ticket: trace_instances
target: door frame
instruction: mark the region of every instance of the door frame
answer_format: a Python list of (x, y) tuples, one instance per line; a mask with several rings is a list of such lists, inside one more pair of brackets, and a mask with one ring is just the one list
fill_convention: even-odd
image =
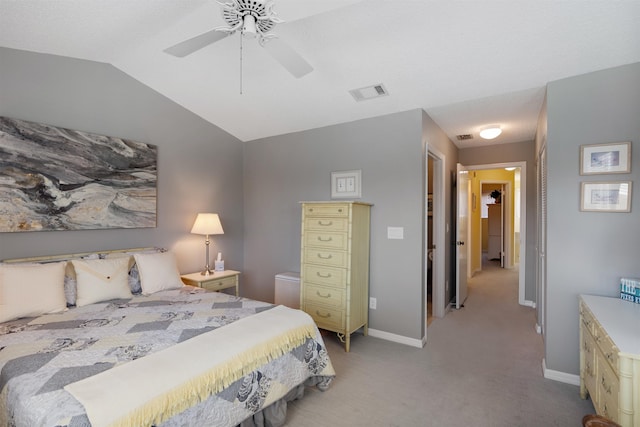
[(433, 231), (432, 242), (435, 247), (433, 255), (432, 268), (432, 313), (434, 317), (443, 318), (446, 312), (445, 295), (445, 262), (447, 256), (445, 242), (445, 229), (446, 225), (445, 214), (445, 187), (446, 183), (445, 172), (446, 156), (435, 148), (427, 144), (425, 163), (425, 205), (423, 219), (423, 293), (424, 297), (423, 306), (423, 318), (426, 329), (427, 311), (428, 307), (426, 302), (428, 265), (426, 258), (428, 254), (428, 228), (427, 221), (428, 203), (427, 198), (429, 173), (428, 168), (428, 158), (431, 157), (433, 161), (433, 180), (432, 215)]
[(542, 144), (538, 154), (538, 161), (536, 174), (537, 192), (537, 249), (536, 286), (537, 320), (536, 331), (546, 337), (546, 323), (545, 319), (546, 313), (546, 257), (547, 243), (546, 226), (547, 222), (546, 185), (546, 136), (543, 136)]
[[(506, 268), (512, 268), (513, 261), (511, 255), (513, 244), (511, 237), (515, 232), (512, 221), (505, 221), (505, 218), (511, 218), (514, 213), (511, 207), (511, 195), (512, 187), (510, 181), (489, 179), (485, 181), (481, 180), (480, 183), (480, 191), (482, 197), (482, 186), (494, 184), (501, 185), (503, 194), (502, 197), (503, 202), (501, 208), (502, 213), (501, 224), (501, 241), (502, 239), (501, 267)], [(482, 250), (479, 254), (479, 259), (476, 259), (480, 266), (480, 272), (482, 269)], [(478, 271), (474, 271), (473, 275)]]
[[(527, 227), (526, 214), (527, 202), (526, 204), (527, 192), (527, 165), (526, 161), (517, 161), (515, 162), (508, 162), (488, 164), (472, 165), (464, 165), (470, 171), (476, 170), (499, 169), (510, 167), (519, 167), (521, 172), (520, 181), (520, 254), (519, 272), (518, 301), (519, 305), (535, 307), (535, 302), (525, 299), (526, 265), (526, 257), (527, 237), (526, 233)], [(470, 250), (471, 244), (469, 244), (467, 250)], [(469, 252), (466, 254), (469, 256)]]

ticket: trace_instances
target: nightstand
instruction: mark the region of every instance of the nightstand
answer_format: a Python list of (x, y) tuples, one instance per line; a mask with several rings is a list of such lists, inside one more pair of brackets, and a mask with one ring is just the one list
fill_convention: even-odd
[(182, 275), (181, 276), (182, 281), (187, 285), (204, 288), (209, 290), (218, 291), (229, 288), (235, 287), (235, 295), (239, 297), (239, 278), (240, 272), (232, 270), (225, 270), (223, 271), (217, 271), (210, 275), (205, 276), (199, 272)]

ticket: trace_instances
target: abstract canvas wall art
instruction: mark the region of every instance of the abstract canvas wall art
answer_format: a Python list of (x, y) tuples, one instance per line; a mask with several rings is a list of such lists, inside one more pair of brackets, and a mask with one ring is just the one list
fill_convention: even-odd
[(157, 183), (157, 146), (115, 137), (104, 136), (37, 123), (4, 117), (0, 117), (0, 232), (156, 227)]

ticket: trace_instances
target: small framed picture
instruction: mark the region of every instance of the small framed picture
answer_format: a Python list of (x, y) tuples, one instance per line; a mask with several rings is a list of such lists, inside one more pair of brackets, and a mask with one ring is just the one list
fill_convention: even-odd
[(354, 170), (350, 171), (331, 172), (331, 198), (361, 198), (361, 170)]
[(631, 171), (631, 142), (618, 142), (616, 143), (585, 145), (581, 145), (580, 170), (580, 175), (627, 173)]
[(582, 182), (581, 187), (581, 211), (590, 212), (631, 212), (631, 201), (632, 181), (627, 182)]

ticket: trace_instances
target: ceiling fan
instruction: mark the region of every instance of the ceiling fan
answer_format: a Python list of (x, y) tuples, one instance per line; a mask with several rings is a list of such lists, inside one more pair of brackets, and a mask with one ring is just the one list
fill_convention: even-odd
[(296, 78), (300, 78), (313, 70), (312, 66), (290, 46), (270, 32), (276, 24), (283, 23), (274, 10), (274, 3), (270, 0), (232, 0), (228, 2), (217, 1), (221, 6), (222, 16), (228, 26), (215, 28), (199, 35), (181, 42), (164, 50), (167, 53), (179, 57), (184, 57), (239, 31), (241, 35), (241, 43), (243, 36), (257, 38), (259, 43), (267, 52)]

